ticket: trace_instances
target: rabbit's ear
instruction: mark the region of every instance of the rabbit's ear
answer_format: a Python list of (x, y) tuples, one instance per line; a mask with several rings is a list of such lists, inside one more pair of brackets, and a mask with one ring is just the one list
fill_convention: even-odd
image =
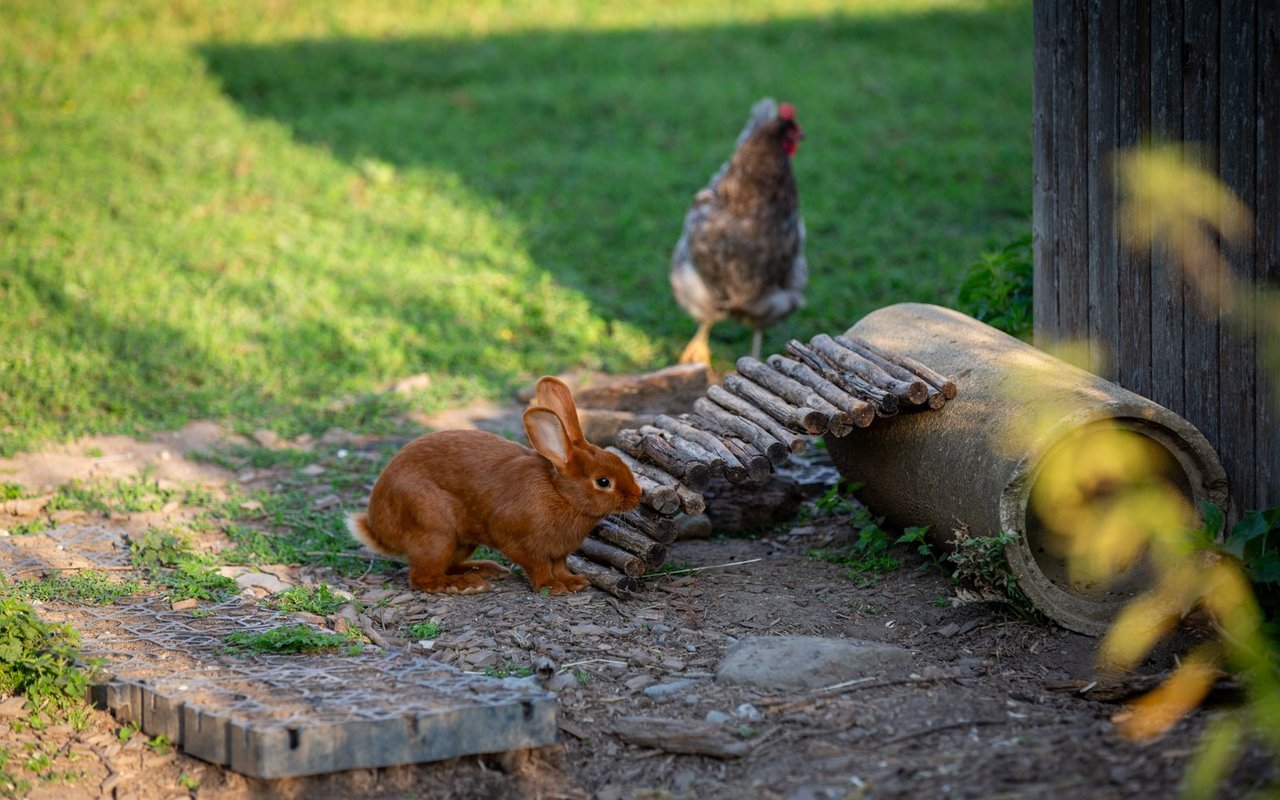
[(523, 419), (526, 433), (535, 451), (547, 458), (559, 471), (568, 465), (573, 453), (573, 444), (559, 415), (550, 409), (539, 407), (531, 407), (524, 412)]
[(581, 444), (585, 442), (570, 389), (564, 382), (554, 377), (546, 376), (537, 381), (534, 404), (552, 410), (562, 421), (571, 442)]

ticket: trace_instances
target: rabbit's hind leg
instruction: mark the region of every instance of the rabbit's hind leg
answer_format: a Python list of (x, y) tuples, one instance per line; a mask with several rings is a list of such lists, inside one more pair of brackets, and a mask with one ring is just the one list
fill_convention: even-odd
[(511, 574), (509, 569), (493, 560), (483, 559), (472, 560), (471, 556), (476, 549), (476, 545), (459, 545), (455, 551), (452, 561), (447, 572), (454, 575), (470, 573), (479, 575), (483, 578), (494, 578)]
[(564, 558), (551, 560), (551, 570), (555, 579), (561, 583), (567, 592), (575, 592), (585, 588), (590, 584), (588, 579), (571, 571), (568, 567)]
[(410, 568), (409, 582), (412, 587), (421, 591), (433, 593), (469, 594), (487, 591), (492, 588), (482, 575), (470, 571), (458, 574), (451, 573), (450, 569), (456, 559), (457, 545), (452, 539), (442, 536), (413, 536), (413, 544), (406, 552)]

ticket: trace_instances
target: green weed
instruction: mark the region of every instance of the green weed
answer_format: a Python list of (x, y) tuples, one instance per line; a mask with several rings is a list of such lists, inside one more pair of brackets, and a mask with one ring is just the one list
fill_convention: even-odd
[(425, 621), (427, 622), (416, 623), (405, 626), (404, 631), (405, 637), (416, 641), (428, 640), (437, 638), (444, 629), (440, 623), (433, 621)]
[(1007, 547), (1017, 539), (1017, 534), (1005, 531), (989, 536), (973, 536), (965, 529), (956, 529), (953, 533), (952, 548), (945, 559), (952, 569), (952, 581), (972, 586), (983, 596), (1007, 601), (1014, 610), (1027, 619), (1038, 620), (1043, 617), (1032, 601), (1026, 597), (1017, 583), (1016, 576), (1009, 566), (1006, 554)]
[(35, 534), (50, 530), (54, 527), (52, 522), (48, 519), (43, 517), (36, 518), (16, 525), (10, 528), (11, 535), (17, 536)]
[(117, 738), (119, 742), (126, 743), (132, 739), (140, 730), (140, 725), (136, 722), (130, 721), (122, 725), (117, 732)]
[(1026, 234), (998, 251), (986, 253), (970, 266), (956, 294), (956, 308), (996, 328), (1029, 342), (1033, 333), (1032, 318), (1032, 290), (1033, 276), (1032, 237)]
[(837, 484), (815, 503), (816, 509), (823, 515), (847, 515), (851, 526), (858, 534), (851, 544), (841, 547), (812, 549), (807, 553), (810, 558), (840, 565), (846, 567), (846, 576), (862, 586), (874, 585), (883, 575), (898, 569), (901, 562), (891, 551), (894, 546), (915, 545), (918, 552), (927, 556), (932, 552), (925, 536), (927, 528), (909, 528), (896, 538), (882, 527), (866, 507), (854, 501), (846, 495), (861, 485), (846, 487)]
[(69, 711), (84, 706), (85, 693), (90, 681), (89, 674), (80, 665), (86, 663), (79, 651), (79, 634), (67, 625), (52, 625), (40, 620), (33, 609), (24, 602), (13, 598), (0, 599), (0, 695), (25, 695), (31, 723), (35, 726), (44, 726), (50, 720), (65, 719)]
[(335, 612), (349, 601), (345, 598), (335, 595), (328, 585), (322, 583), (315, 587), (299, 586), (277, 593), (267, 600), (267, 604), (280, 611), (288, 613), (300, 611), (326, 616)]
[(344, 649), (353, 654), (361, 653), (363, 646), (354, 641), (354, 635), (342, 635), (317, 630), (309, 626), (300, 624), (283, 626), (260, 632), (236, 631), (224, 637), (223, 642), (229, 652), (239, 654), (253, 653), (282, 654), (312, 653)]
[[(1272, 641), (1276, 641), (1277, 625), (1280, 621), (1280, 507), (1251, 511), (1232, 527), (1222, 544), (1222, 550), (1242, 562), (1247, 576), (1253, 585), (1264, 615), (1272, 627)], [(1222, 518), (1219, 510), (1217, 517)]]
[(26, 497), (26, 490), (21, 484), (10, 482), (0, 482), (0, 501), (19, 499)]
[(196, 553), (188, 541), (177, 532), (151, 529), (139, 539), (130, 542), (132, 564), (145, 573), (152, 584), (165, 588), (171, 602), (192, 598), (216, 601), (225, 599), (237, 593), (239, 588), (234, 580), (220, 574), (208, 556)]
[(173, 742), (166, 734), (159, 734), (148, 741), (145, 746), (154, 753), (158, 755), (165, 755), (173, 748)]
[(31, 790), (31, 783), (27, 779), (15, 774), (10, 769), (10, 763), (13, 758), (13, 752), (8, 748), (0, 747), (0, 798), (17, 800), (26, 796)]

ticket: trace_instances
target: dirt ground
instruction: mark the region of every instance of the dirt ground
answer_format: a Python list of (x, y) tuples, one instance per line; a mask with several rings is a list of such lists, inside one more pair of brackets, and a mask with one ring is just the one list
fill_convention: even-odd
[[(595, 590), (553, 599), (533, 594), (519, 575), (499, 580), (493, 592), (475, 596), (430, 596), (408, 591), (405, 570), (348, 579), (308, 567), (283, 571), (293, 582), (324, 582), (351, 593), (369, 608), (368, 618), (392, 646), (428, 648), (433, 657), (473, 672), (542, 665), (545, 685), (559, 696), (561, 743), (538, 751), (481, 756), (434, 764), (279, 781), (253, 781), (176, 752), (157, 752), (139, 735), (124, 743), (111, 716), (96, 711), (84, 731), (58, 727), (39, 732), (0, 729), (0, 745), (15, 752), (56, 751), (64, 776), (35, 786), (29, 797), (200, 798), (303, 797), (544, 798), (924, 798), (1149, 798), (1173, 796), (1202, 731), (1218, 706), (1200, 710), (1155, 741), (1134, 744), (1117, 737), (1111, 719), (1122, 705), (1100, 698), (1112, 684), (1090, 686), (1095, 640), (1018, 618), (1000, 604), (962, 599), (940, 569), (908, 553), (901, 568), (866, 587), (848, 578), (840, 566), (808, 558), (808, 550), (848, 541), (848, 519), (827, 515), (759, 537), (677, 541), (667, 561), (703, 570), (648, 579), (638, 597), (623, 602)], [(752, 636), (802, 635), (889, 643), (911, 651), (910, 666), (846, 685), (802, 690), (762, 690), (718, 683), (714, 675), (729, 646)], [(127, 475), (150, 464), (161, 479), (222, 485), (238, 477), (184, 457), (189, 449), (205, 449), (221, 432), (206, 424), (148, 442), (109, 437), (0, 462), (0, 479), (38, 488), (101, 474)], [(1275, 766), (1248, 749), (1223, 796), (1236, 798), (1276, 777)], [(438, 620), (444, 633), (426, 645), (395, 638), (403, 624)], [(134, 527), (187, 518), (192, 510), (175, 507), (142, 518), (114, 517), (96, 523)], [(1145, 675), (1169, 668), (1176, 651), (1170, 647), (1143, 666)], [(18, 718), (21, 704), (0, 701), (0, 718)], [(268, 486), (273, 476), (259, 471), (252, 479)], [(355, 509), (360, 497), (342, 497), (344, 505)]]

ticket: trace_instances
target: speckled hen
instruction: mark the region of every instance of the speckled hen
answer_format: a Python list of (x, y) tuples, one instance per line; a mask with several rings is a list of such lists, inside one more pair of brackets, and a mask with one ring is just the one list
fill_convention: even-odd
[(685, 217), (683, 231), (673, 253), (670, 278), (674, 295), (680, 306), (698, 322), (697, 332), (682, 353), (680, 363), (710, 362), (709, 332), (715, 322), (731, 317), (753, 328), (752, 355), (760, 357), (763, 330), (802, 306), (809, 273), (804, 253), (805, 234), (791, 161), (803, 136), (792, 105), (766, 98), (755, 104), (731, 158), (711, 179), (710, 183), (697, 193)]

